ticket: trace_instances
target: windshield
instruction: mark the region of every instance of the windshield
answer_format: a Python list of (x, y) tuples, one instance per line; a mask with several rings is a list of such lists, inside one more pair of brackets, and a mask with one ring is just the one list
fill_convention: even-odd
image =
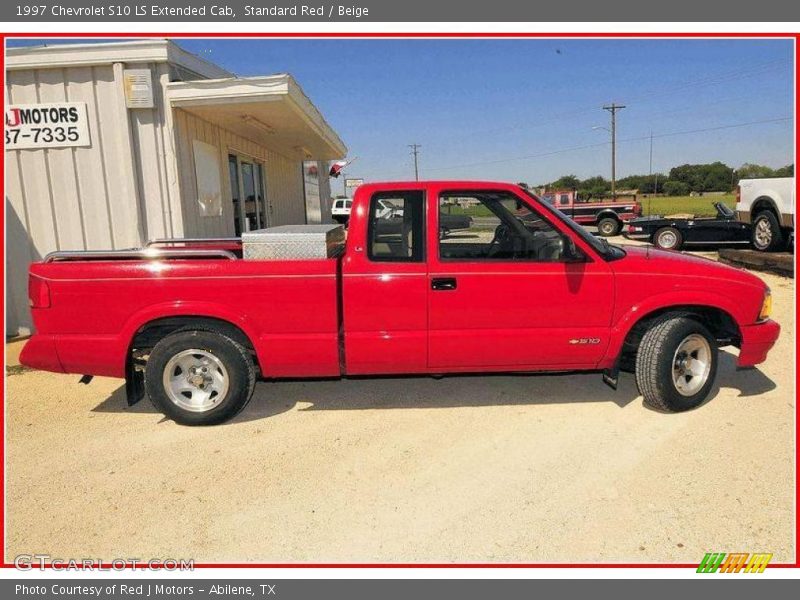
[(571, 219), (561, 211), (547, 202), (540, 201), (538, 197), (527, 189), (520, 187), (521, 191), (531, 198), (537, 201), (537, 205), (542, 207), (566, 225), (582, 239), (606, 259), (613, 260), (625, 256), (625, 252), (621, 248), (611, 245), (604, 239), (595, 236)]
[(734, 216), (733, 210), (724, 203), (717, 203), (717, 209), (721, 216), (726, 217), (730, 217)]

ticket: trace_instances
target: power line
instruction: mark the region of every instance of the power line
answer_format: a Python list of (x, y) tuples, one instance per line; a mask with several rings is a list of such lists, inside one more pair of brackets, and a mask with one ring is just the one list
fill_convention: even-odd
[[(488, 165), (499, 164), (549, 156), (562, 153), (606, 146), (608, 142), (597, 143), (577, 146), (567, 147), (547, 152), (487, 161), (483, 161), (443, 167), (428, 168), (427, 171), (440, 171)], [(655, 134), (652, 135), (654, 139), (729, 129), (755, 125), (791, 121), (794, 117), (782, 117), (723, 125), (712, 127)], [(644, 136), (632, 137), (619, 140), (620, 143), (646, 140), (650, 139), (650, 134)]]
[[(664, 85), (642, 94), (626, 98), (626, 103), (637, 102), (655, 97), (659, 98), (681, 92), (687, 89), (711, 85), (718, 85), (733, 80), (751, 77), (777, 68), (786, 63), (791, 63), (791, 59), (777, 59), (697, 78), (674, 82)], [(596, 105), (555, 114), (541, 121), (521, 123), (497, 128), (469, 131), (448, 136), (448, 140), (459, 139), (466, 137), (481, 136), (506, 131), (514, 131), (525, 130), (543, 126), (586, 113), (592, 113), (597, 109)]]

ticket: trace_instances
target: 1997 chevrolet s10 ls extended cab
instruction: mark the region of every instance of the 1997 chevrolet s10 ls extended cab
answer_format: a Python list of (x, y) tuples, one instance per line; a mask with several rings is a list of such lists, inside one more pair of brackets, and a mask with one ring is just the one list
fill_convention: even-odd
[[(313, 378), (373, 375), (514, 372), (597, 371), (614, 387), (619, 370), (632, 371), (646, 403), (665, 411), (683, 411), (700, 405), (714, 384), (719, 346), (738, 346), (738, 367), (750, 367), (763, 361), (779, 335), (779, 325), (770, 319), (771, 295), (765, 283), (747, 272), (681, 253), (634, 247), (617, 247), (595, 237), (523, 188), (505, 183), (444, 181), (362, 185), (355, 194), (346, 244), (336, 257), (309, 259), (248, 259), (241, 240), (167, 241), (144, 250), (97, 253), (57, 253), (30, 267), (29, 292), (36, 332), (24, 347), (20, 362), (31, 367), (58, 372), (126, 378), (129, 403), (147, 395), (160, 410), (178, 422), (192, 425), (221, 423), (238, 413), (251, 398), (256, 378)], [(440, 236), (438, 224), (442, 214), (475, 215), (468, 229)], [(389, 213), (377, 209), (388, 201), (397, 209)]]

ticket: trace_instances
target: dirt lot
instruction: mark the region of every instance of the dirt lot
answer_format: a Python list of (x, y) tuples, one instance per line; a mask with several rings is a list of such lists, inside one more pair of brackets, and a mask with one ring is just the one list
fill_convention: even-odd
[[(698, 562), (706, 551), (766, 551), (782, 562), (794, 561), (794, 355), (793, 280), (762, 274), (774, 292), (775, 317), (784, 331), (768, 362), (758, 370), (735, 372), (733, 354), (725, 351), (711, 401), (684, 415), (660, 414), (643, 406), (631, 375), (623, 375), (617, 393), (602, 384), (599, 375), (497, 376), (260, 383), (247, 410), (229, 425), (203, 429), (181, 427), (163, 419), (146, 401), (128, 409), (120, 380), (100, 379), (85, 387), (75, 377), (12, 368), (7, 378), (7, 561), (20, 553), (45, 553), (61, 557), (193, 558), (200, 562), (543, 561)], [(9, 364), (13, 366), (19, 343), (8, 347)]]

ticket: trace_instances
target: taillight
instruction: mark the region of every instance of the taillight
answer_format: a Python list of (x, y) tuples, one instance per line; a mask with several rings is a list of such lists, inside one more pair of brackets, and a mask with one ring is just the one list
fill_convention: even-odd
[(29, 303), (31, 308), (47, 308), (51, 306), (49, 286), (45, 280), (33, 275), (29, 275)]
[(741, 188), (740, 186), (736, 186), (735, 193), (735, 197), (737, 205), (741, 200)]

